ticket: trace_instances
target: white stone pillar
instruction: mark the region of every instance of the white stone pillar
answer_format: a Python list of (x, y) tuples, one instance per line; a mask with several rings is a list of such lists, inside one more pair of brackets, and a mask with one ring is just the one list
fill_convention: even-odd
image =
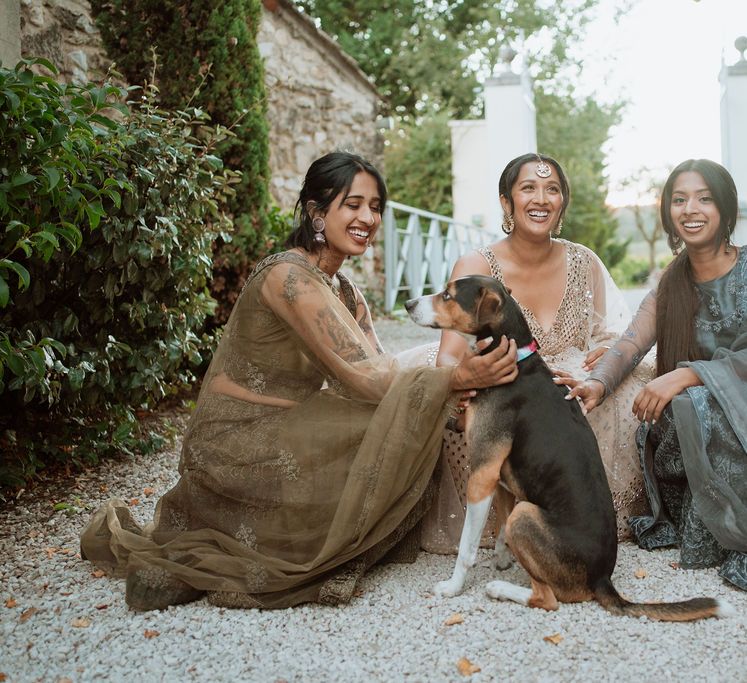
[(498, 192), (498, 183), (502, 170), (511, 159), (528, 152), (536, 152), (536, 117), (530, 80), (526, 72), (520, 76), (511, 69), (511, 63), (517, 53), (505, 45), (500, 54), (503, 64), (494, 76), (486, 80), (484, 87), (485, 118), (480, 120), (450, 122), (452, 157), (452, 191), (455, 221), (478, 225), (499, 233), (502, 216)]
[(13, 68), (19, 60), (21, 56), (20, 13), (20, 0), (0, 0), (0, 60), (4, 68)]
[(486, 225), (499, 228), (503, 215), (500, 205), (498, 191), (498, 182), (503, 169), (510, 160), (525, 153), (537, 151), (536, 130), (536, 113), (533, 99), (531, 82), (525, 70), (521, 76), (511, 70), (510, 65), (516, 53), (509, 48), (501, 48), (501, 58), (504, 63), (502, 72), (485, 81), (485, 110), (486, 132), (485, 148), (487, 156), (488, 188), (488, 197), (486, 215)]
[(747, 37), (741, 37), (734, 41), (741, 58), (732, 66), (723, 65), (719, 77), (721, 85), (721, 133), (722, 163), (730, 172), (734, 179), (740, 201), (740, 218), (735, 231), (734, 242), (739, 245), (747, 245), (747, 60), (744, 55), (747, 50)]

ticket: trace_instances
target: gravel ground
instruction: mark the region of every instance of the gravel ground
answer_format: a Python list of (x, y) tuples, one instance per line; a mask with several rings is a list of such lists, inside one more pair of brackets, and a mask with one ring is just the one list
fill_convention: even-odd
[[(687, 571), (676, 568), (677, 551), (643, 552), (627, 542), (621, 545), (614, 581), (621, 592), (635, 600), (671, 600), (703, 595), (725, 598), (736, 608), (736, 617), (685, 624), (663, 624), (641, 619), (610, 616), (594, 603), (563, 605), (553, 614), (488, 599), (482, 588), (495, 574), (486, 566), (478, 566), (470, 576), (465, 594), (450, 600), (432, 596), (433, 583), (449, 576), (454, 558), (422, 553), (415, 564), (377, 566), (363, 581), (358, 595), (345, 607), (304, 606), (281, 611), (234, 611), (215, 608), (203, 601), (154, 613), (132, 613), (124, 606), (124, 582), (101, 576), (79, 558), (78, 535), (94, 507), (112, 495), (129, 501), (141, 522), (151, 518), (156, 499), (174, 483), (179, 444), (155, 456), (116, 459), (43, 490), (39, 487), (0, 511), (0, 677), (0, 681), (326, 681), (579, 681), (646, 681), (679, 679), (693, 681), (747, 681), (745, 662), (747, 595), (725, 585), (713, 570)], [(437, 338), (433, 332), (391, 320), (376, 324), (386, 347), (394, 351)], [(504, 579), (528, 585), (524, 571), (516, 567), (502, 573)], [(464, 657), (478, 670), (464, 677), (457, 666)], [(68, 503), (68, 510), (53, 511), (55, 503)]]

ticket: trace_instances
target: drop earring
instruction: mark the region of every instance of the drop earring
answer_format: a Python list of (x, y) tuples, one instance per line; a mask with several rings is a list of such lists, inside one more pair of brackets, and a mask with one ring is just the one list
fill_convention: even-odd
[(504, 213), (502, 224), (502, 229), (505, 234), (510, 234), (513, 230), (515, 226), (514, 219), (512, 214)]
[(326, 229), (326, 224), (323, 217), (317, 216), (312, 219), (312, 227), (315, 233), (313, 239), (316, 244), (321, 245), (326, 244), (326, 239), (324, 233), (325, 227)]

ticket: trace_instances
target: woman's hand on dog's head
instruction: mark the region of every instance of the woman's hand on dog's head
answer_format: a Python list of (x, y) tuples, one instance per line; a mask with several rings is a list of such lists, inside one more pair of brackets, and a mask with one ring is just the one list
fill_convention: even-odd
[(452, 389), (457, 390), (479, 389), (513, 382), (518, 375), (517, 350), (515, 339), (509, 340), (504, 334), (495, 349), (483, 355), (478, 355), (492, 343), (492, 338), (482, 339), (476, 343), (476, 352), (467, 354), (456, 368), (452, 378)]

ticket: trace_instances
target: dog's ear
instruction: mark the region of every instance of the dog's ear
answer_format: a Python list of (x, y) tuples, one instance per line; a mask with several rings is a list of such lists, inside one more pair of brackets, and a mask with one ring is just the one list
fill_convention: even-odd
[(503, 304), (498, 293), (482, 286), (476, 308), (475, 322), (482, 323), (495, 317)]

